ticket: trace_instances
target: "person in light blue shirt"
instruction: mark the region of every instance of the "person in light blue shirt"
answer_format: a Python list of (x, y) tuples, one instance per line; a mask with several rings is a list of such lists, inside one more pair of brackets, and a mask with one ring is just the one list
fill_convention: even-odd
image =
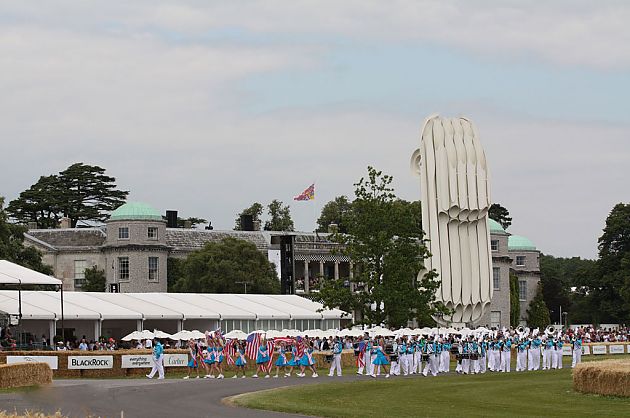
[(158, 374), (158, 380), (164, 379), (164, 369), (163, 362), (164, 350), (162, 344), (157, 338), (153, 346), (152, 361), (153, 362), (152, 369), (150, 373), (145, 376), (151, 380), (157, 371)]
[(573, 338), (572, 343), (572, 368), (574, 368), (581, 362), (582, 350), (582, 344), (583, 342), (581, 334), (578, 334)]
[(562, 340), (559, 338), (554, 341), (554, 356), (553, 363), (552, 367), (555, 369), (562, 369), (563, 344)]
[(330, 368), (328, 376), (332, 377), (336, 369), (337, 376), (340, 377), (342, 376), (341, 360), (343, 348), (342, 342), (340, 338), (336, 337), (334, 340), (332, 347), (332, 353), (333, 357)]

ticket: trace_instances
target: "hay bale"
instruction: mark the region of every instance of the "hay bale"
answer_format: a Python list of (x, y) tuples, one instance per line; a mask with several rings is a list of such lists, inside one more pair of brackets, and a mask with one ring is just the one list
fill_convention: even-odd
[(591, 393), (603, 395), (609, 395), (630, 397), (630, 361), (626, 360), (608, 360), (602, 361), (580, 363), (573, 371), (573, 386), (576, 391), (584, 393)]
[(0, 388), (12, 388), (48, 384), (52, 383), (53, 373), (51, 369), (47, 363), (33, 362), (29, 362), (25, 363), (19, 363), (8, 365), (0, 365)]

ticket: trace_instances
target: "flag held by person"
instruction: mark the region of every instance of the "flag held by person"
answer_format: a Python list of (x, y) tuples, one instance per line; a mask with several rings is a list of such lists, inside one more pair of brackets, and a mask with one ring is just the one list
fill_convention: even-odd
[(256, 360), (259, 348), (261, 344), (261, 336), (259, 332), (254, 332), (247, 336), (246, 343), (246, 356), (252, 360)]

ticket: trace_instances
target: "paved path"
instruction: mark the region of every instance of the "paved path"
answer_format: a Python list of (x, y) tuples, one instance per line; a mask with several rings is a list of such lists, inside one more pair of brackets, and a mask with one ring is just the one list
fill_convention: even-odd
[(228, 406), (221, 403), (223, 398), (239, 394), (285, 386), (313, 384), (335, 381), (349, 381), (368, 378), (355, 375), (331, 378), (320, 375), (321, 377), (253, 379), (192, 379), (188, 380), (174, 379), (159, 380), (137, 379), (106, 379), (56, 380), (51, 386), (23, 392), (0, 393), (0, 410), (14, 411), (39, 410), (50, 413), (60, 410), (65, 415), (82, 418), (89, 415), (104, 417), (120, 417), (123, 411), (126, 418), (145, 417), (206, 417), (245, 418), (298, 417), (298, 415), (253, 410)]

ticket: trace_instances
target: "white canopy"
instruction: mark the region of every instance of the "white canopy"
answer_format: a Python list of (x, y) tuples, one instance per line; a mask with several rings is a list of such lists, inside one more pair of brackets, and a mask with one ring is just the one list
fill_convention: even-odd
[(61, 280), (56, 279), (52, 277), (35, 271), (11, 262), (6, 260), (0, 260), (0, 284), (7, 284), (38, 285), (60, 285), (62, 284)]
[(233, 330), (224, 335), (224, 337), (228, 339), (233, 339), (244, 340), (247, 338), (247, 334), (244, 332), (240, 330)]

